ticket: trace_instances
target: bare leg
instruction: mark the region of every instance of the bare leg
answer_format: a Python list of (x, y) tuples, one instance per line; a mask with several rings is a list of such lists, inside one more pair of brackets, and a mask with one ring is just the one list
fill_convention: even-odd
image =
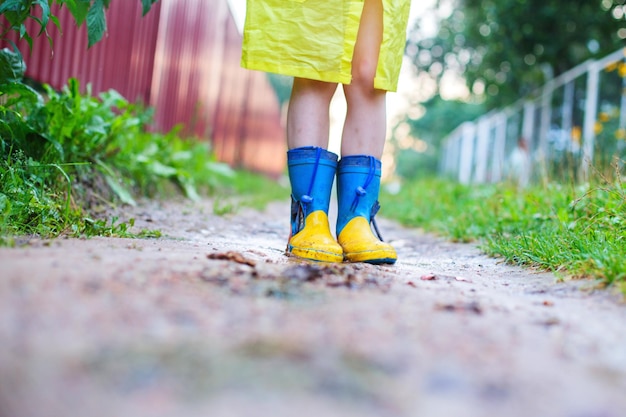
[(286, 251), (300, 258), (328, 262), (343, 262), (343, 250), (331, 233), (328, 218), (331, 191), (337, 168), (337, 155), (322, 149), (327, 149), (329, 140), (329, 108), (331, 99), (338, 84), (295, 78), (287, 117), (288, 169), (292, 192), (291, 219), (291, 231)]
[(383, 9), (381, 0), (365, 0), (364, 6), (352, 63), (352, 84), (343, 86), (347, 102), (347, 113), (343, 131), (341, 152), (343, 156), (362, 154), (373, 156), (380, 159), (383, 151), (386, 134), (386, 91), (374, 89), (374, 80), (382, 38), (383, 28)]
[(343, 250), (344, 259), (353, 262), (366, 262), (376, 264), (394, 264), (397, 259), (397, 254), (392, 246), (384, 242), (373, 234), (371, 225), (374, 219), (380, 186), (381, 159), (386, 133), (386, 120), (385, 91), (374, 89), (374, 81), (382, 37), (383, 26), (382, 19), (383, 15), (382, 0), (365, 0), (358, 36), (352, 63), (352, 84), (344, 86), (347, 104), (347, 111), (342, 140), (342, 155), (337, 170), (338, 217), (336, 227), (338, 242)]
[(288, 148), (292, 149), (307, 146), (315, 146), (327, 149), (329, 138), (329, 105), (338, 84), (299, 78), (295, 77), (287, 117), (287, 136)]

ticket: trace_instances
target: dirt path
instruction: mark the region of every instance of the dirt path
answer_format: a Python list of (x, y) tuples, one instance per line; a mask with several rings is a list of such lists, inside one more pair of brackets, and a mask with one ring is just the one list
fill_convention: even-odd
[(200, 205), (174, 204), (136, 208), (137, 227), (159, 228), (170, 237), (156, 240), (98, 239), (37, 242), (24, 249), (0, 249), (0, 417), (285, 416), (435, 416), (454, 417), (517, 416), (626, 417), (626, 306), (605, 291), (589, 291), (585, 282), (559, 282), (553, 275), (520, 270), (481, 255), (474, 246), (454, 244), (384, 222), (384, 235), (396, 245), (400, 260), (396, 266), (378, 267), (360, 264), (328, 266), (304, 263), (284, 256), (288, 208), (282, 203), (262, 214), (247, 210), (235, 216), (212, 216), (211, 201)]

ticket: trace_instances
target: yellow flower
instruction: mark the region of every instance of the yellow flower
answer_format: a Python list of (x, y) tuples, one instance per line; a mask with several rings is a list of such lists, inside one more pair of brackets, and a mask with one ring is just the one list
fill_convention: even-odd
[(605, 68), (605, 69), (607, 72), (611, 72), (617, 69), (619, 61), (618, 61), (608, 64)]
[(626, 129), (624, 128), (620, 128), (622, 129), (617, 129), (615, 133), (615, 136), (617, 140), (626, 140)]
[(601, 112), (599, 115), (599, 118), (601, 122), (606, 122), (610, 120), (610, 116), (609, 114), (605, 112)]
[(626, 63), (621, 63), (619, 66), (619, 71), (618, 69), (619, 76), (623, 78), (626, 77)]
[(594, 126), (594, 132), (597, 136), (598, 135), (603, 132), (603, 127), (602, 123), (598, 122), (596, 122)]
[(581, 127), (579, 126), (575, 126), (573, 127), (572, 128), (571, 134), (572, 140), (576, 143), (581, 143), (582, 133)]

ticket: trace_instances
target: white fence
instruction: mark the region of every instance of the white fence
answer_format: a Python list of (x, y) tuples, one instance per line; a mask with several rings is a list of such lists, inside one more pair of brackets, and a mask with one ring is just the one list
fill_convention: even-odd
[(566, 175), (582, 180), (586, 179), (592, 166), (608, 166), (617, 159), (622, 165), (626, 159), (626, 48), (614, 52), (602, 59), (588, 61), (550, 81), (531, 96), (523, 98), (512, 106), (491, 112), (473, 122), (466, 122), (453, 131), (444, 141), (440, 163), (440, 170), (444, 175), (455, 178), (462, 183), (477, 183), (498, 182), (512, 177), (523, 184), (535, 180)]

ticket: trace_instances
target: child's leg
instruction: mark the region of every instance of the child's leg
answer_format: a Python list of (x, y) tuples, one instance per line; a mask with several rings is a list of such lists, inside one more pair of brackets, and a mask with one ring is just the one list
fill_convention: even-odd
[(338, 214), (336, 230), (338, 241), (343, 250), (344, 258), (352, 262), (365, 262), (377, 264), (395, 263), (397, 255), (393, 247), (382, 241), (376, 228), (377, 236), (372, 232), (372, 222), (375, 227), (374, 217), (379, 207), (378, 200), (381, 172), (381, 158), (386, 135), (386, 118), (385, 91), (374, 89), (374, 82), (383, 30), (382, 18), (383, 18), (382, 0), (365, 0), (353, 61), (351, 85), (344, 86), (347, 103), (347, 112), (342, 141), (342, 156), (337, 169)]
[(308, 146), (316, 146), (327, 150), (329, 137), (329, 105), (338, 84), (299, 78), (295, 78), (294, 80), (287, 118), (287, 136), (288, 148), (291, 149)]
[(343, 250), (331, 234), (328, 219), (328, 213), (331, 191), (336, 172), (337, 162), (337, 155), (327, 151), (329, 136), (329, 105), (337, 86), (336, 84), (299, 78), (295, 78), (287, 117), (288, 159), (288, 170), (292, 191), (291, 232), (288, 242), (287, 251), (298, 257), (317, 261), (334, 262), (343, 262)]
[(347, 103), (347, 114), (343, 132), (341, 152), (343, 156), (360, 154), (371, 155), (379, 159), (382, 155), (386, 133), (386, 114), (385, 91), (374, 89), (374, 80), (382, 38), (383, 26), (383, 15), (382, 0), (365, 0), (356, 44), (352, 62), (352, 84), (344, 86)]

